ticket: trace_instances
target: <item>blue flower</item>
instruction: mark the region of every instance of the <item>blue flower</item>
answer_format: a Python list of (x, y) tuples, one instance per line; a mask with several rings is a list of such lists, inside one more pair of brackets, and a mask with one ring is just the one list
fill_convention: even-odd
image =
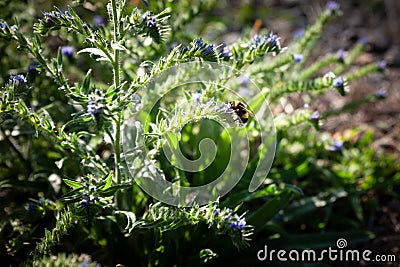
[(195, 94), (194, 92), (192, 96), (192, 97), (194, 101), (198, 104), (200, 104), (202, 99), (202, 95), (201, 90), (196, 90)]
[(339, 9), (339, 4), (335, 1), (328, 1), (326, 7), (330, 10), (335, 11)]
[(218, 216), (220, 213), (218, 209), (215, 209), (213, 212), (214, 216)]
[(44, 15), (45, 20), (47, 23), (52, 22), (56, 21), (55, 20), (55, 19), (51, 13), (46, 12), (42, 15)]
[(97, 104), (97, 103), (93, 101), (89, 101), (87, 107), (87, 112), (92, 114), (95, 115), (99, 113), (104, 107), (104, 105), (102, 104)]
[(187, 53), (185, 52), (189, 51), (189, 46), (185, 46), (182, 50), (182, 53)]
[(382, 71), (384, 71), (386, 68), (386, 62), (383, 60), (382, 60), (378, 62), (377, 65), (378, 69)]
[(203, 42), (202, 38), (197, 38), (195, 41), (195, 49), (197, 50), (203, 48)]
[(37, 62), (33, 62), (29, 64), (28, 68), (28, 72), (31, 74), (35, 74), (39, 73), (38, 66), (39, 68), (39, 63)]
[(101, 97), (101, 92), (99, 89), (95, 89), (93, 94), (88, 97), (89, 99), (89, 101), (87, 103), (87, 112), (93, 115), (99, 114), (102, 110), (104, 108), (103, 101), (103, 97)]
[(303, 55), (301, 54), (294, 54), (293, 56), (294, 60), (296, 63), (300, 63), (303, 59)]
[(335, 87), (343, 87), (344, 85), (344, 78), (341, 76), (338, 77), (333, 80), (332, 86), (333, 85)]
[(143, 16), (143, 21), (145, 22), (146, 26), (151, 28), (155, 26), (156, 26), (156, 21), (157, 21), (156, 17), (152, 17), (153, 12), (149, 11)]
[(84, 199), (80, 201), (79, 204), (79, 205), (84, 207), (89, 205), (89, 201), (86, 199)]
[(13, 24), (10, 28), (11, 32), (15, 33), (16, 31), (17, 33), (18, 27), (18, 26), (14, 24), (14, 26)]
[(4, 21), (1, 23), (1, 27), (4, 31), (7, 27), (7, 22), (5, 21)]
[(272, 34), (270, 33), (264, 37), (263, 40), (263, 44), (266, 44), (270, 46), (275, 46), (277, 43), (278, 38), (276, 34)]
[(305, 30), (302, 28), (298, 28), (300, 29), (295, 30), (292, 35), (292, 38), (295, 39), (301, 39), (299, 38), (303, 37)]
[(382, 88), (378, 90), (375, 94), (378, 99), (385, 99), (387, 97), (387, 93), (385, 89), (383, 88)]
[(358, 41), (359, 43), (363, 45), (367, 45), (369, 41), (368, 38), (364, 37), (360, 37)]
[(61, 52), (63, 56), (70, 57), (72, 57), (75, 51), (75, 49), (71, 46), (62, 46), (61, 48)]
[(339, 49), (337, 53), (338, 60), (342, 62), (344, 61), (344, 49)]
[(36, 209), (37, 208), (33, 205), (35, 204), (29, 203), (28, 206), (28, 211), (29, 213), (33, 213)]
[(240, 219), (240, 217), (236, 215), (235, 216), (232, 221), (229, 225), (231, 228), (240, 230), (246, 225), (246, 221), (244, 219)]
[(229, 47), (228, 47), (224, 44), (222, 44), (219, 49), (221, 54), (224, 59), (229, 59), (232, 55), (231, 51), (230, 51)]
[(105, 24), (105, 19), (100, 15), (95, 15), (93, 18), (92, 23), (93, 21), (93, 25), (99, 27), (97, 26), (101, 26)]
[(9, 78), (9, 84), (12, 86), (22, 86), (26, 84), (27, 80), (25, 76), (21, 74), (17, 75), (14, 76), (12, 74)]
[(259, 44), (261, 40), (259, 35), (257, 33), (254, 37), (254, 41), (256, 45), (260, 45)]
[(43, 205), (43, 201), (42, 198), (39, 198), (38, 201), (38, 206), (42, 206)]
[(313, 121), (319, 121), (320, 119), (320, 115), (319, 111), (315, 111), (310, 117), (310, 120)]
[(278, 221), (283, 221), (284, 217), (282, 216), (284, 215), (278, 214), (274, 216), (274, 219)]
[(343, 148), (343, 141), (339, 140), (334, 140), (332, 144), (328, 149), (330, 151), (334, 152), (338, 152), (342, 150)]
[(214, 45), (212, 44), (208, 45), (203, 51), (203, 53), (208, 54), (212, 54), (214, 51)]
[(90, 185), (88, 189), (90, 190), (88, 191), (94, 191), (98, 188), (96, 186), (92, 185), (91, 186)]

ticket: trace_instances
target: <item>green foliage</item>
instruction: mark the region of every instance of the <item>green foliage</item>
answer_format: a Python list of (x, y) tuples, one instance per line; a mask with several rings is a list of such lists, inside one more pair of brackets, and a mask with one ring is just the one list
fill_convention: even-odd
[[(0, 187), (7, 198), (1, 205), (0, 253), (8, 252), (3, 264), (22, 264), (40, 266), (74, 266), (78, 263), (96, 267), (90, 259), (70, 253), (69, 246), (73, 246), (76, 253), (91, 253), (96, 261), (104, 265), (177, 266), (229, 263), (255, 263), (255, 251), (265, 244), (294, 248), (321, 248), (331, 245), (340, 237), (346, 237), (350, 244), (366, 240), (373, 235), (365, 229), (365, 210), (374, 209), (377, 203), (363, 203), (362, 199), (371, 189), (397, 196), (400, 164), (392, 158), (378, 155), (369, 146), (373, 138), (372, 133), (366, 133), (355, 141), (349, 138), (335, 144), (330, 136), (316, 131), (326, 118), (344, 113), (365, 103), (381, 100), (383, 95), (367, 95), (340, 108), (323, 112), (312, 118), (313, 112), (306, 108), (298, 108), (293, 112), (276, 114), (273, 120), (277, 133), (278, 148), (273, 166), (261, 187), (251, 192), (253, 177), (264, 154), (275, 143), (262, 142), (263, 125), (270, 125), (256, 114), (265, 110), (265, 99), (273, 109), (291, 93), (308, 95), (309, 103), (331, 88), (343, 96), (349, 89), (350, 83), (373, 72), (384, 71), (383, 64), (373, 64), (349, 71), (352, 63), (366, 46), (361, 42), (355, 45), (344, 59), (332, 53), (309, 63), (308, 59), (326, 24), (341, 13), (339, 9), (326, 8), (300, 39), (283, 48), (277, 35), (264, 29), (250, 38), (244, 36), (229, 46), (220, 43), (221, 39), (205, 40), (207, 26), (220, 21), (203, 15), (211, 11), (218, 1), (144, 1), (136, 7), (130, 1), (112, 0), (96, 8), (109, 17), (103, 24), (89, 22), (90, 12), (78, 4), (56, 7), (39, 15), (38, 21), (23, 20), (12, 25), (11, 14), (21, 18), (24, 7), (22, 1), (0, 19), (0, 51), (19, 55), (2, 59), (0, 102), (0, 146), (2, 152), (0, 158)], [(226, 195), (203, 206), (169, 206), (148, 195), (136, 178), (140, 177), (171, 182), (170, 192), (179, 186), (203, 186), (227, 169), (230, 152), (234, 144), (228, 128), (238, 129), (238, 136), (247, 131), (251, 155), (238, 184)], [(211, 139), (218, 149), (212, 163), (201, 172), (186, 171), (176, 167), (177, 157), (170, 161), (167, 146), (181, 150), (186, 159), (195, 160), (202, 157), (202, 139)], [(197, 93), (188, 85), (173, 96), (172, 89), (202, 69), (214, 70), (211, 63), (228, 65), (229, 69), (211, 83), (200, 81)], [(252, 113), (247, 124), (242, 122), (228, 103), (248, 92), (252, 80), (261, 88), (247, 104)], [(131, 137), (132, 151), (123, 150), (124, 120), (129, 110), (138, 116)], [(192, 68), (176, 74), (172, 80), (157, 82), (158, 77), (190, 61)], [(205, 26), (196, 28), (193, 21), (199, 19)], [(230, 93), (227, 86), (245, 90)], [(28, 6), (29, 12), (36, 12), (33, 6)], [(356, 128), (351, 136), (360, 135)], [(327, 68), (333, 72), (323, 73)]]

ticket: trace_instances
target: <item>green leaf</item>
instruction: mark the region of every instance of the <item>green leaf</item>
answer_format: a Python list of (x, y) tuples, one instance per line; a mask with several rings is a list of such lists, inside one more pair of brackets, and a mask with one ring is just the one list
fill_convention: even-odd
[(106, 182), (103, 188), (101, 189), (106, 190), (110, 187), (110, 186), (112, 182), (113, 174), (113, 172), (110, 172), (106, 178), (105, 182), (106, 180)]
[(115, 214), (121, 214), (125, 215), (127, 220), (127, 224), (125, 228), (126, 231), (127, 229), (129, 234), (133, 229), (134, 229), (136, 220), (136, 217), (134, 213), (129, 211), (125, 211), (119, 210), (120, 211), (115, 211)]
[(95, 55), (99, 57), (97, 60), (98, 61), (106, 61), (110, 62), (110, 60), (106, 54), (106, 53), (101, 50), (97, 48), (86, 48), (79, 51), (78, 50), (78, 54), (83, 53), (89, 53)]
[(91, 80), (91, 71), (93, 70), (89, 69), (87, 72), (81, 88), (81, 93), (85, 95), (87, 95), (89, 93)]
[(82, 187), (81, 183), (80, 183), (76, 181), (71, 180), (67, 178), (63, 178), (63, 181), (69, 186), (74, 189), (76, 189)]
[(60, 47), (58, 50), (57, 61), (57, 65), (58, 71), (61, 71), (62, 70), (63, 60), (61, 49)]
[(169, 145), (170, 145), (173, 150), (179, 149), (178, 148), (180, 136), (180, 134), (169, 132), (167, 132), (166, 135), (167, 140)]
[(252, 213), (250, 215), (247, 220), (249, 224), (253, 225), (258, 231), (282, 209), (287, 205), (292, 195), (292, 191), (284, 191), (279, 195), (273, 198), (260, 207), (259, 209)]

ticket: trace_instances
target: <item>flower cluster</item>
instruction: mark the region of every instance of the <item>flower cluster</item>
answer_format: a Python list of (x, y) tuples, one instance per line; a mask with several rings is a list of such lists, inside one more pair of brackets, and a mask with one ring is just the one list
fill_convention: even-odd
[(254, 36), (253, 41), (252, 49), (255, 49), (260, 47), (271, 46), (276, 46), (278, 43), (278, 36), (275, 34), (269, 33), (262, 38), (262, 42), (260, 36), (257, 34)]
[(69, 13), (69, 11), (62, 12), (58, 11), (54, 11), (50, 12), (44, 12), (43, 14), (43, 18), (39, 20), (39, 23), (35, 24), (35, 31), (39, 33), (40, 34), (45, 34), (50, 30), (60, 29), (63, 26), (69, 26), (71, 25), (73, 20), (73, 16)]
[(26, 77), (24, 75), (20, 74), (16, 75), (11, 75), (9, 78), (9, 85), (12, 86), (17, 87), (21, 87), (25, 85), (27, 81)]
[(87, 104), (87, 112), (91, 114), (96, 115), (100, 113), (103, 109), (104, 108), (104, 104), (102, 103), (104, 99), (100, 90), (98, 89), (96, 89), (93, 94), (89, 96), (89, 100)]
[(17, 24), (16, 26), (15, 24), (10, 27), (8, 25), (6, 21), (0, 21), (0, 37), (1, 37), (7, 40), (11, 40), (12, 39), (14, 34), (17, 32), (18, 28)]
[(152, 15), (154, 14), (150, 11), (148, 11), (143, 17), (143, 21), (147, 27), (151, 28), (155, 27), (157, 22), (157, 18), (153, 16)]
[(202, 38), (197, 38), (192, 42), (191, 47), (189, 46), (185, 46), (182, 50), (182, 54), (189, 53), (194, 56), (198, 56), (208, 61), (213, 61), (213, 62), (217, 61), (217, 56), (214, 45), (204, 42)]
[(85, 207), (90, 205), (88, 204), (95, 203), (96, 199), (96, 197), (95, 196), (90, 194), (86, 192), (85, 191), (82, 195), (83, 199), (79, 202), (79, 206), (81, 207)]
[(228, 208), (222, 211), (218, 208), (215, 208), (213, 213), (214, 217), (219, 217), (232, 229), (242, 230), (246, 225), (246, 222), (244, 218), (241, 217), (243, 216), (238, 216), (237, 214), (233, 214), (232, 209), (230, 209)]

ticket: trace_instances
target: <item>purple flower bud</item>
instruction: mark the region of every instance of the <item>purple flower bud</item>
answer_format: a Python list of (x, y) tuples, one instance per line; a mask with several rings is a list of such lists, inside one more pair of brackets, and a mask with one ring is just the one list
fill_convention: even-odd
[(339, 140), (334, 140), (332, 144), (328, 149), (330, 151), (334, 152), (338, 152), (342, 150), (343, 148), (343, 141)]
[(243, 227), (246, 225), (246, 221), (243, 219), (239, 220), (236, 220), (230, 223), (230, 226), (231, 228), (240, 230), (244, 228)]
[(89, 191), (94, 191), (98, 188), (97, 187), (92, 185), (93, 186), (89, 186), (88, 190), (89, 188)]
[(295, 30), (292, 35), (292, 38), (295, 39), (301, 39), (299, 38), (303, 37), (305, 30), (302, 28)]
[(319, 121), (320, 119), (320, 115), (319, 111), (315, 111), (310, 117), (310, 120), (313, 121)]
[(375, 94), (378, 99), (385, 99), (387, 97), (387, 93), (385, 89), (383, 88), (379, 89), (376, 93), (377, 94)]
[(264, 37), (263, 40), (263, 44), (265, 44), (265, 43), (270, 46), (275, 46), (277, 44), (278, 38), (276, 34), (272, 34), (270, 33)]
[(337, 56), (340, 62), (341, 60), (343, 63), (344, 59), (344, 49), (339, 49), (337, 53)]
[(232, 55), (231, 51), (230, 51), (229, 47), (228, 47), (224, 44), (222, 44), (219, 49), (221, 54), (224, 59), (229, 59)]
[(70, 57), (72, 57), (75, 51), (75, 49), (71, 46), (62, 46), (61, 48), (61, 52), (63, 56)]
[(335, 87), (343, 87), (344, 83), (344, 80), (342, 76), (338, 76), (340, 77), (335, 78), (333, 81), (332, 85)]
[(296, 63), (300, 63), (303, 59), (303, 55), (301, 54), (294, 54), (293, 56), (294, 60)]
[(336, 11), (339, 9), (339, 4), (335, 1), (328, 1), (326, 6), (329, 10)]
[(378, 68), (380, 71), (384, 71), (386, 68), (386, 62), (383, 60), (379, 61), (377, 64)]
[(363, 45), (367, 45), (369, 42), (368, 38), (364, 37), (360, 37), (358, 41), (359, 43)]
[(15, 33), (18, 29), (18, 26), (14, 24), (14, 26), (13, 24), (10, 28), (11, 32)]
[(36, 209), (36, 207), (31, 203), (29, 203), (28, 206), (28, 211), (29, 213), (33, 213)]
[(28, 72), (31, 74), (35, 74), (39, 73), (38, 66), (39, 68), (39, 63), (37, 62), (33, 62), (29, 64), (28, 68)]
[(80, 201), (79, 204), (79, 205), (84, 207), (89, 205), (89, 201), (86, 199), (84, 199)]
[(202, 95), (201, 90), (196, 90), (195, 94), (194, 92), (192, 96), (192, 97), (195, 102), (199, 104), (201, 103)]
[(1, 24), (1, 29), (5, 30), (7, 27), (7, 22), (5, 21), (4, 20)]
[(259, 44), (261, 40), (258, 34), (257, 33), (254, 37), (254, 41), (257, 46)]
[(92, 23), (93, 21), (93, 25), (98, 27), (104, 25), (105, 23), (105, 19), (100, 15), (95, 15), (93, 18)]
[(200, 49), (202, 47), (203, 43), (203, 42), (202, 38), (197, 38), (195, 41), (195, 46), (196, 50)]

